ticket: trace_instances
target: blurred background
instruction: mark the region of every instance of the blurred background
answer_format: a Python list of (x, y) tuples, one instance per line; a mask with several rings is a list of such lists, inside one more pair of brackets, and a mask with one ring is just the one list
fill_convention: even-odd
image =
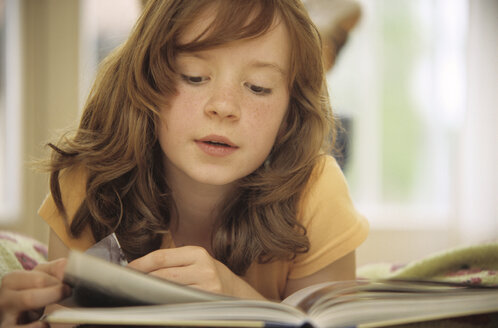
[[(355, 204), (371, 223), (370, 237), (357, 251), (359, 265), (381, 261), (402, 263), (423, 257), (430, 253), (457, 246), (498, 240), (498, 105), (498, 1), (492, 0), (306, 0), (306, 4), (324, 35), (325, 42), (341, 44), (336, 49), (329, 45), (333, 55), (328, 73), (329, 90), (335, 114), (345, 123), (343, 167)], [(49, 156), (47, 144), (69, 128), (75, 127), (100, 61), (126, 38), (141, 10), (141, 0), (0, 0), (0, 228), (23, 233), (46, 242), (49, 229), (36, 213), (48, 190), (48, 176), (33, 169), (31, 161)]]

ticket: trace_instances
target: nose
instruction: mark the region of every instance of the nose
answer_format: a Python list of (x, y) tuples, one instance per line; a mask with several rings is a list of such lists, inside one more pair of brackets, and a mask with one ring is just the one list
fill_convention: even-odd
[(237, 92), (234, 88), (224, 88), (215, 90), (206, 104), (205, 109), (205, 114), (212, 118), (216, 118), (222, 120), (237, 121), (240, 117), (240, 105), (238, 97)]

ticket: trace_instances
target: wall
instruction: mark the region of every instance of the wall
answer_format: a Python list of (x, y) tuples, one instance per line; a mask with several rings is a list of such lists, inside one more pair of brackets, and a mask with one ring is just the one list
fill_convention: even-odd
[(434, 253), (450, 248), (489, 242), (498, 242), (498, 135), (497, 131), (498, 117), (498, 36), (496, 32), (498, 28), (498, 0), (482, 0), (478, 1), (469, 1), (469, 21), (467, 57), (467, 98), (465, 124), (461, 140), (460, 155), (457, 159), (458, 175), (453, 183), (457, 189), (453, 215), (447, 229), (434, 230), (384, 229), (373, 229), (368, 239), (358, 250), (358, 265), (379, 262), (404, 263), (422, 258)]
[(48, 236), (48, 229), (45, 223), (38, 217), (36, 213), (48, 190), (48, 176), (40, 172), (33, 163), (48, 156), (47, 142), (53, 140), (62, 130), (75, 122), (78, 111), (78, 0), (23, 0), (21, 4), (21, 14), (23, 42), (22, 47), (23, 59), (22, 124), (23, 148), (21, 152), (23, 161), (22, 206), (20, 217), (15, 224), (0, 226), (1, 229), (9, 229), (22, 232), (46, 242)]

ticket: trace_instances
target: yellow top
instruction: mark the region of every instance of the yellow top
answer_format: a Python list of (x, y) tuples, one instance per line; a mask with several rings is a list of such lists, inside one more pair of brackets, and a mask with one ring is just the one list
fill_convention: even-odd
[[(346, 182), (341, 170), (333, 157), (326, 156), (323, 168), (312, 180), (306, 191), (302, 200), (299, 220), (307, 230), (307, 235), (311, 244), (308, 253), (300, 254), (292, 261), (286, 261), (280, 260), (265, 264), (253, 263), (243, 278), (261, 294), (270, 299), (281, 299), (288, 279), (303, 278), (316, 272), (356, 249), (367, 237), (369, 228), (366, 219), (356, 211), (351, 200)], [(95, 243), (93, 236), (88, 226), (79, 238), (75, 239), (69, 236), (63, 218), (59, 213), (52, 198), (49, 194), (39, 209), (39, 214), (59, 237), (68, 247), (84, 251)], [(84, 170), (71, 170), (62, 175), (60, 181), (63, 201), (69, 218), (72, 218), (85, 197), (85, 184), (86, 176)], [(171, 241), (162, 245), (175, 246)]]

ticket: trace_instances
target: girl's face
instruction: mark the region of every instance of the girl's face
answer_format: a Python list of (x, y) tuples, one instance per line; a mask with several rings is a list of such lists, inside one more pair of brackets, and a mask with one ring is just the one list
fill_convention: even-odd
[[(255, 39), (236, 41), (217, 48), (191, 53), (182, 53), (177, 56), (176, 67), (177, 73), (177, 93), (170, 101), (169, 105), (161, 110), (161, 120), (159, 130), (159, 141), (165, 156), (166, 169), (168, 174), (180, 175), (198, 183), (221, 186), (229, 184), (248, 175), (257, 169), (269, 155), (289, 104), (288, 75), (290, 63), (290, 40), (285, 24), (277, 21), (269, 32)], [(201, 33), (210, 21), (208, 16), (183, 33), (179, 43), (191, 41)]]

